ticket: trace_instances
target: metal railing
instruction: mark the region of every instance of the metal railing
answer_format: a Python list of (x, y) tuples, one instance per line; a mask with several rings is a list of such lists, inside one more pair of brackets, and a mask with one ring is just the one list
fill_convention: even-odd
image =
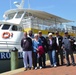
[(0, 50), (7, 49), (7, 50), (11, 49), (16, 46), (16, 47), (20, 47), (20, 42), (8, 41), (0, 41)]

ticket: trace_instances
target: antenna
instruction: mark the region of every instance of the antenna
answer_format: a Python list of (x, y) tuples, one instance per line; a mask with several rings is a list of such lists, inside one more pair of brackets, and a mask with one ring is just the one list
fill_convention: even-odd
[(24, 0), (22, 0), (21, 3), (20, 3), (16, 1), (14, 3), (17, 8), (23, 8), (24, 4)]
[(10, 10), (11, 8), (11, 0), (10, 1)]
[(22, 3), (21, 1), (20, 5), (22, 9), (24, 5), (24, 0), (22, 0)]
[(30, 10), (30, 1), (28, 0), (28, 7)]

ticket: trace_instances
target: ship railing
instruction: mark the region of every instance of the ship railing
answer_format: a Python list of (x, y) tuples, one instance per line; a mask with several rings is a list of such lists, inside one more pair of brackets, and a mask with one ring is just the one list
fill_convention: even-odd
[(0, 50), (11, 50), (15, 47), (17, 47), (19, 50), (21, 48), (20, 43), (20, 42), (8, 41), (0, 41)]
[(76, 31), (74, 30), (67, 30), (63, 28), (64, 29), (56, 28), (50, 28), (46, 30), (52, 31), (56, 31), (63, 32), (67, 31), (72, 33), (76, 33)]

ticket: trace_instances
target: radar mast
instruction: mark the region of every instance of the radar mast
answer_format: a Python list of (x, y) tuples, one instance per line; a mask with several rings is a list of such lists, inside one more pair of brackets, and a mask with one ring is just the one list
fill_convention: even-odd
[(18, 9), (23, 8), (24, 4), (24, 0), (22, 0), (21, 3), (20, 3), (16, 1), (14, 3), (15, 5)]

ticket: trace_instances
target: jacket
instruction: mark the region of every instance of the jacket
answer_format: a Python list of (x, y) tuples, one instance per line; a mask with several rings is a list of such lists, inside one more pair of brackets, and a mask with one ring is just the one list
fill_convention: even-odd
[(38, 41), (33, 40), (33, 52), (37, 52), (36, 48), (37, 50), (39, 46), (42, 46), (41, 39), (38, 39)]
[[(63, 37), (59, 35), (58, 38), (59, 46), (62, 47), (62, 43)], [(57, 38), (57, 37), (56, 36), (56, 38)], [(57, 40), (56, 39), (56, 41), (57, 41)]]
[(47, 42), (48, 46), (48, 50), (57, 50), (57, 48), (56, 37), (53, 37), (52, 40), (52, 45), (50, 45), (50, 40), (48, 38)]
[(42, 46), (44, 47), (44, 51), (47, 52), (47, 41), (45, 37), (43, 36), (39, 37), (41, 40)]
[(28, 37), (24, 38), (21, 40), (21, 46), (23, 49), (23, 51), (32, 51), (33, 50), (32, 39)]

